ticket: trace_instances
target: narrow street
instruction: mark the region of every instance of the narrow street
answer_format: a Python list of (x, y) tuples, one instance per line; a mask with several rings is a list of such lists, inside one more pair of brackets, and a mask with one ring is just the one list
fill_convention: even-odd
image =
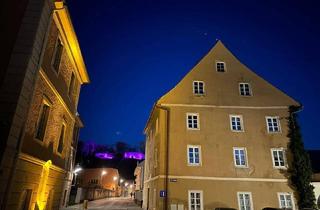
[[(89, 202), (88, 209), (89, 210), (93, 210), (97, 209), (102, 210), (142, 210), (142, 208), (141, 208), (135, 204), (131, 198), (105, 198), (107, 199), (102, 199)], [(80, 205), (76, 205), (65, 208), (62, 210), (81, 210), (83, 209), (83, 205), (81, 203)]]

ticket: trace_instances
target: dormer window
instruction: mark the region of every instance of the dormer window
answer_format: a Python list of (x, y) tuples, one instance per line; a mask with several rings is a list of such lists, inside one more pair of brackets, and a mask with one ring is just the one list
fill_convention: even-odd
[(239, 87), (240, 95), (243, 96), (252, 96), (252, 91), (249, 83), (239, 83)]
[(195, 95), (204, 95), (205, 90), (204, 89), (204, 82), (200, 81), (193, 81), (193, 91)]
[(216, 68), (217, 72), (225, 72), (225, 62), (216, 62)]

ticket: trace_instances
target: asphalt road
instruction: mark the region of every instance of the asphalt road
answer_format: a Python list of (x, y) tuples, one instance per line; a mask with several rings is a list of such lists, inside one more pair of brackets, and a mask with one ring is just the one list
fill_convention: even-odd
[[(88, 209), (89, 210), (98, 210), (96, 209), (103, 210), (142, 210), (142, 208), (138, 207), (133, 201), (131, 198), (105, 198), (107, 199), (102, 199), (89, 202)], [(83, 206), (81, 205), (77, 205), (73, 206), (69, 206), (68, 208), (62, 209), (65, 210), (83, 210)]]

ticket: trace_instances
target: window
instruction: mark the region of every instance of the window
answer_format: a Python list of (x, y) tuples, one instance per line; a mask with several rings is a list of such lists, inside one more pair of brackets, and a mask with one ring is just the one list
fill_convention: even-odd
[(241, 97), (242, 96), (251, 96), (252, 94), (251, 87), (250, 89), (250, 84), (248, 83), (239, 83), (239, 88)]
[(66, 127), (64, 123), (63, 123), (61, 128), (59, 140), (58, 147), (57, 151), (60, 153), (62, 153), (63, 149), (64, 140), (65, 136), (65, 127)]
[(243, 131), (243, 123), (242, 116), (238, 115), (230, 115), (230, 122), (231, 130), (234, 131)]
[(56, 44), (53, 55), (52, 65), (56, 72), (60, 71), (59, 70), (61, 59), (62, 58), (63, 46), (61, 39), (58, 36), (56, 43)]
[(280, 124), (279, 117), (275, 116), (275, 117), (268, 116), (266, 117), (267, 129), (269, 133), (276, 133), (281, 131), (280, 126)]
[(36, 138), (42, 141), (43, 141), (44, 138), (49, 115), (50, 107), (47, 103), (44, 102), (41, 109), (36, 132)]
[(240, 167), (247, 167), (246, 149), (244, 148), (233, 148), (234, 158), (235, 166)]
[(193, 84), (193, 91), (195, 95), (203, 95), (204, 93), (204, 82), (200, 81), (194, 81)]
[(159, 149), (155, 148), (154, 155), (154, 168), (157, 168), (158, 162), (158, 150)]
[(238, 192), (238, 198), (239, 210), (252, 210), (252, 202), (251, 193), (249, 192)]
[(200, 129), (199, 120), (199, 114), (195, 113), (187, 113), (187, 128), (193, 130), (191, 129), (196, 130)]
[(75, 83), (75, 77), (73, 72), (72, 72), (70, 81), (69, 86), (69, 91), (68, 92), (69, 96), (71, 96), (73, 92)]
[(188, 156), (188, 165), (195, 166), (199, 166), (201, 163), (201, 157), (200, 150), (200, 146), (192, 145), (188, 145), (187, 158)]
[(223, 62), (216, 62), (216, 68), (217, 72), (225, 72), (225, 63)]
[(189, 210), (203, 210), (202, 191), (189, 191), (189, 196), (188, 194), (189, 200)]
[(293, 209), (293, 203), (292, 194), (290, 193), (278, 193), (279, 205), (280, 208), (291, 209)]
[(271, 149), (272, 154), (273, 166), (277, 168), (284, 168), (286, 167), (285, 158), (285, 153), (283, 149)]
[(21, 196), (21, 200), (20, 209), (23, 210), (29, 210), (30, 204), (31, 203), (32, 191), (31, 189), (27, 189), (23, 191)]

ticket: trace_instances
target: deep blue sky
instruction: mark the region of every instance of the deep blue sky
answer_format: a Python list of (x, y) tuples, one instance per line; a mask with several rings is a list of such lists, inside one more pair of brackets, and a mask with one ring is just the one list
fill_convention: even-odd
[(119, 140), (134, 144), (144, 139), (143, 130), (153, 103), (176, 84), (208, 51), (214, 44), (216, 38), (220, 39), (241, 61), (271, 83), (302, 103), (304, 108), (300, 115), (300, 120), (306, 147), (320, 150), (320, 116), (319, 112), (320, 96), (320, 70), (319, 66), (320, 34), (320, 8), (315, 1), (262, 1), (232, 1), (222, 0), (218, 1), (130, 0), (98, 0), (94, 1), (74, 0), (69, 0), (68, 4), (92, 83), (82, 88), (79, 106), (79, 112), (85, 124), (80, 136), (82, 140), (111, 144)]

